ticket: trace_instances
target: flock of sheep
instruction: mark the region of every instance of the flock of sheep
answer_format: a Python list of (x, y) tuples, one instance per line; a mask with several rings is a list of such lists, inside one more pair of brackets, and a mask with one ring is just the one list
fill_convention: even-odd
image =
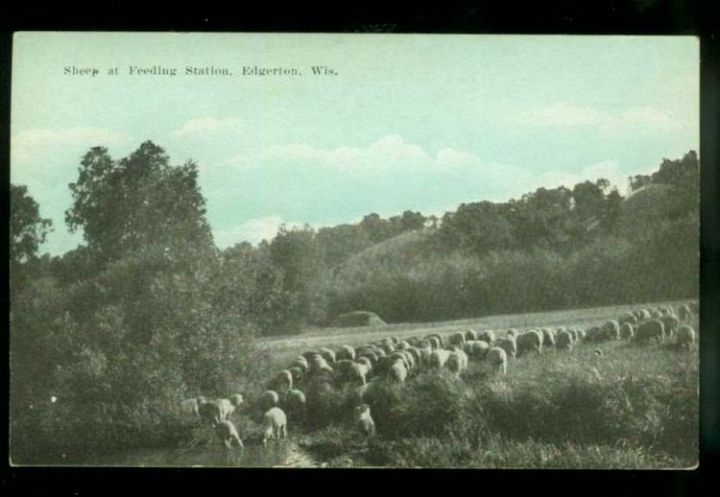
[[(354, 423), (366, 437), (375, 436), (375, 425), (368, 404), (363, 401), (369, 386), (378, 379), (402, 383), (422, 370), (446, 368), (459, 377), (466, 369), (470, 360), (487, 362), (495, 374), (506, 375), (509, 359), (529, 353), (542, 353), (543, 348), (552, 347), (562, 350), (572, 349), (580, 342), (596, 343), (611, 340), (632, 340), (640, 343), (674, 341), (677, 347), (694, 348), (696, 334), (689, 322), (698, 311), (697, 302), (674, 307), (670, 305), (627, 312), (616, 319), (586, 330), (577, 327), (531, 328), (523, 332), (511, 328), (502, 334), (489, 330), (477, 331), (470, 329), (444, 337), (439, 334), (401, 339), (393, 335), (360, 347), (344, 345), (335, 350), (326, 347), (304, 353), (268, 382), (268, 389), (252, 404), (263, 411), (264, 428), (263, 445), (270, 439), (287, 438), (288, 415), (292, 420), (306, 419), (310, 407), (319, 402), (324, 395), (349, 383), (357, 389), (357, 404), (354, 409)], [(183, 410), (214, 425), (218, 437), (228, 449), (235, 445), (244, 446), (230, 415), (245, 402), (241, 394), (233, 394), (230, 398), (210, 400), (201, 397), (182, 401)]]

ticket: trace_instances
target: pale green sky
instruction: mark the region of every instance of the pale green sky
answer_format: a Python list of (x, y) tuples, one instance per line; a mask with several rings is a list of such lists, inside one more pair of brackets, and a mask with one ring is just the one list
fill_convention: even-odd
[[(604, 176), (624, 189), (627, 176), (656, 169), (663, 157), (675, 158), (699, 146), (699, 43), (695, 37), (624, 37), (428, 35), (17, 33), (13, 61), (11, 125), (11, 182), (27, 185), (45, 217), (53, 218), (55, 230), (41, 249), (57, 255), (81, 243), (81, 235), (68, 235), (63, 218), (71, 200), (68, 184), (76, 179), (80, 157), (93, 145), (107, 145), (113, 158), (123, 157), (148, 138), (167, 150), (174, 164), (192, 158), (200, 164), (200, 182), (218, 247), (272, 237), (279, 223), (308, 223), (316, 227), (356, 221), (371, 211), (390, 216), (411, 209), (440, 215), (463, 202), (511, 199), (541, 186), (552, 187)], [(302, 76), (240, 76), (243, 66), (298, 68)], [(235, 74), (227, 77), (183, 76), (189, 65), (226, 67)], [(129, 76), (128, 66), (177, 68), (178, 76)], [(64, 76), (64, 67), (98, 68), (99, 76)], [(326, 65), (337, 70), (338, 76), (312, 76), (310, 65)], [(107, 76), (110, 67), (119, 67), (120, 76)]]

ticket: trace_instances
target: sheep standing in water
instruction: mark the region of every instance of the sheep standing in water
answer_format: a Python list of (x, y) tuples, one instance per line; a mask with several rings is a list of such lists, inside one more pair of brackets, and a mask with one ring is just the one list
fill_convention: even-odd
[(369, 404), (360, 404), (355, 409), (355, 424), (366, 437), (374, 437), (376, 429), (374, 421), (371, 415)]
[(243, 448), (244, 446), (242, 441), (234, 424), (228, 420), (224, 420), (215, 425), (215, 433), (227, 449), (231, 449), (234, 441), (238, 447)]
[(265, 429), (263, 439), (263, 445), (267, 446), (267, 440), (272, 438), (276, 441), (287, 438), (287, 418), (285, 412), (278, 407), (273, 407), (267, 411), (264, 415)]

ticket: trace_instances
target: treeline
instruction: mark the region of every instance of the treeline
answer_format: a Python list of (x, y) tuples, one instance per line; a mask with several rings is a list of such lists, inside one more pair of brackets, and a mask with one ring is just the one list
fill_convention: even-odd
[(13, 446), (61, 445), (165, 445), (179, 436), (173, 408), (179, 399), (200, 394), (210, 396), (239, 391), (267, 376), (252, 340), (259, 335), (298, 333), (307, 325), (330, 324), (338, 313), (354, 310), (374, 310), (386, 321), (425, 321), (544, 309), (693, 297), (698, 292), (698, 156), (692, 151), (679, 160), (664, 160), (656, 174), (630, 178), (634, 194), (624, 200), (606, 180), (580, 183), (572, 188), (541, 189), (509, 202), (464, 204), (441, 219), (411, 211), (386, 219), (371, 213), (359, 223), (319, 229), (282, 227), (276, 237), (255, 247), (244, 242), (222, 251), (214, 246), (193, 161), (173, 166), (162, 148), (147, 141), (127, 157), (115, 160), (101, 147), (92, 148), (81, 160), (77, 180), (70, 185), (73, 201), (65, 214), (67, 226), (83, 233), (85, 244), (60, 256), (36, 255), (52, 223), (39, 215), (39, 207), (23, 186), (11, 186), (11, 434)]

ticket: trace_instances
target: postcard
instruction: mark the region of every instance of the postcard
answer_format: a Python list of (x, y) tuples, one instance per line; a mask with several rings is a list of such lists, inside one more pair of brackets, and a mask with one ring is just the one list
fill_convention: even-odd
[(699, 457), (699, 39), (691, 36), (610, 36), (82, 32), (27, 32), (14, 34), (11, 89), (10, 464), (14, 466), (403, 468), (694, 469)]

